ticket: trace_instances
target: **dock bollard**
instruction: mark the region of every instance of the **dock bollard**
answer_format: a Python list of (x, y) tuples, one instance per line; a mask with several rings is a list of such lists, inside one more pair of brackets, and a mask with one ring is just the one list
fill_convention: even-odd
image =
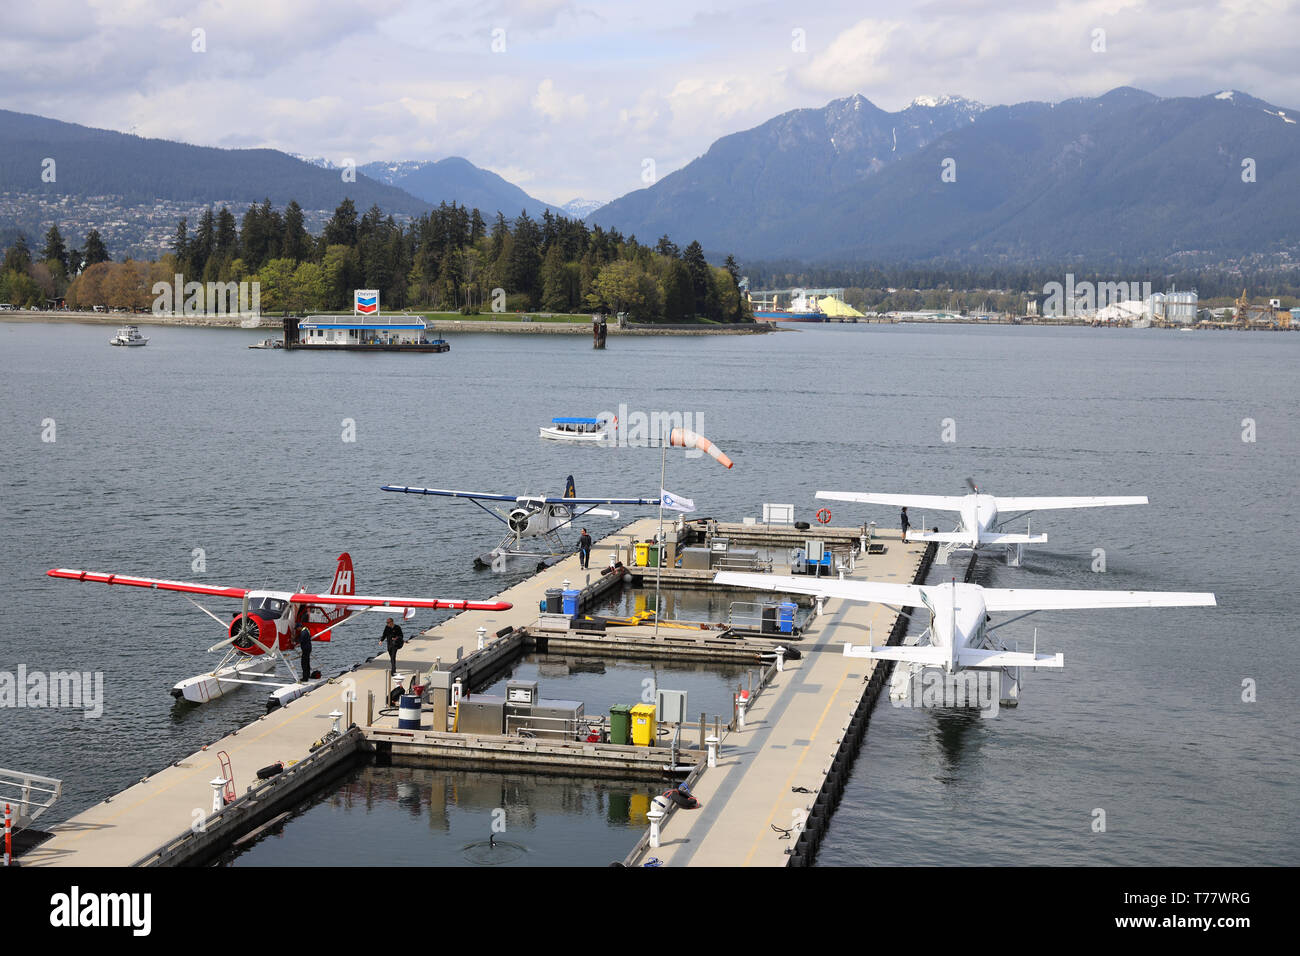
[(742, 691), (736, 696), (736, 702), (737, 728), (745, 728), (745, 710), (749, 695), (748, 692)]
[(331, 732), (337, 736), (340, 732), (340, 721), (344, 714), (336, 709), (327, 714), (332, 720), (332, 727)]
[(223, 790), (227, 781), (223, 778), (218, 777), (210, 781), (210, 784), (213, 788), (213, 800), (212, 813), (216, 813), (220, 812), (223, 806)]
[(719, 739), (718, 737), (711, 735), (706, 739), (707, 749), (707, 766), (714, 769), (717, 765), (717, 759)]
[(650, 827), (649, 838), (649, 846), (656, 849), (660, 847), (660, 822), (664, 816), (664, 812), (656, 806), (647, 812)]
[(485, 646), (486, 627), (480, 626), (477, 630), (477, 650), (483, 650)]
[(776, 671), (779, 673), (783, 672), (783, 668), (784, 656), (786, 652), (786, 648), (782, 646), (778, 646), (774, 649), (775, 657), (775, 663)]

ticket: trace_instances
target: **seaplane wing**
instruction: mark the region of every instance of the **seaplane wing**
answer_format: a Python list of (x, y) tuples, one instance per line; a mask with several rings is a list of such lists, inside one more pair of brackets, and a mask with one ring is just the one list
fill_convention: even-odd
[(558, 504), (577, 505), (589, 504), (657, 505), (660, 499), (605, 497), (575, 497), (536, 495), (513, 495), (440, 489), (433, 489), (391, 485), (384, 485), (381, 490), (392, 492), (498, 501), (530, 505)]
[(1104, 608), (1173, 607), (1216, 606), (1215, 594), (1203, 592), (1161, 592), (1090, 590), (1015, 589), (982, 588), (982, 595), (988, 611), (1025, 611)]
[(408, 608), (424, 608), (483, 611), (506, 611), (514, 606), (508, 602), (479, 602), (443, 599), (369, 596), (342, 594), (322, 594), (296, 593), (289, 598), (290, 603), (297, 604), (346, 607), (352, 610), (365, 610), (375, 608), (390, 608), (397, 610)]
[(960, 511), (967, 500), (967, 496), (947, 496), (916, 494), (885, 494), (817, 491), (815, 497), (819, 499), (875, 504), (888, 506), (951, 511)]
[(744, 572), (718, 572), (714, 579), (714, 584), (787, 593), (797, 593), (898, 606), (922, 606), (924, 602), (923, 588), (918, 586), (886, 583), (809, 578)]
[(926, 645), (857, 647), (845, 645), (846, 649), (852, 647), (853, 655), (870, 659), (903, 661), (915, 663), (925, 666), (939, 666), (949, 662), (950, 656), (947, 649)]
[(1148, 504), (1147, 496), (1102, 496), (1080, 497), (1009, 497), (995, 496), (994, 500), (999, 513), (1026, 511), (1085, 508)]
[(913, 542), (920, 541), (932, 541), (940, 543), (968, 543), (972, 541), (973, 532), (939, 532), (909, 531), (908, 540)]
[(963, 667), (993, 669), (1008, 667), (1033, 667), (1064, 668), (1064, 657), (1061, 652), (1054, 655), (963, 647), (958, 649), (957, 663)]
[(215, 586), (195, 583), (109, 573), (90, 572), (76, 569), (52, 569), (47, 572), (47, 576), (74, 580), (199, 594), (203, 595), (241, 599), (248, 593), (248, 589)]

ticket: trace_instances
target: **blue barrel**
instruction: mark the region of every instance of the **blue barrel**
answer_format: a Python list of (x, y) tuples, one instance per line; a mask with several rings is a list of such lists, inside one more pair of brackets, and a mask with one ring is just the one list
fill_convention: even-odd
[(794, 617), (796, 608), (796, 604), (792, 602), (783, 602), (778, 605), (778, 631), (787, 634), (792, 633), (794, 622)]
[(579, 614), (579, 596), (581, 592), (575, 589), (563, 590), (563, 596), (562, 613), (569, 616), (575, 616)]
[(421, 696), (413, 695), (401, 695), (399, 702), (399, 716), (398, 725), (399, 729), (419, 730), (421, 719)]

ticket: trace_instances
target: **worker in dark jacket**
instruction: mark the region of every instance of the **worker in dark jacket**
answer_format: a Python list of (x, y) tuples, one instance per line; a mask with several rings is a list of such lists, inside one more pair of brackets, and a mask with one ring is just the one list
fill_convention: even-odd
[(301, 682), (308, 682), (311, 677), (310, 657), (312, 636), (307, 626), (302, 625), (297, 632), (297, 642), (301, 651), (302, 661), (302, 675)]
[(589, 561), (592, 544), (592, 539), (584, 527), (578, 540), (578, 553), (580, 560), (580, 565), (581, 569), (587, 569), (589, 566)]
[(901, 533), (902, 541), (906, 543), (910, 524), (906, 508), (904, 507), (901, 511)]
[(397, 652), (404, 643), (404, 637), (401, 627), (395, 624), (393, 618), (389, 617), (380, 642), (385, 644), (391, 661), (390, 672), (395, 674), (397, 670)]

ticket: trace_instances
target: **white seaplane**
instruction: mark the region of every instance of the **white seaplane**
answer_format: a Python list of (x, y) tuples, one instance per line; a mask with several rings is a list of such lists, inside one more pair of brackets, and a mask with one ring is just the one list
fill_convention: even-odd
[[(508, 527), (508, 531), (495, 548), (475, 558), (475, 565), (505, 571), (507, 559), (520, 558), (535, 561), (539, 569), (572, 553), (574, 549), (566, 547), (559, 532), (580, 517), (591, 515), (619, 518), (619, 512), (600, 507), (601, 505), (658, 506), (660, 498), (577, 497), (573, 476), (569, 475), (563, 496), (501, 494), (391, 485), (382, 486), (383, 491), (420, 495), (465, 498)], [(483, 501), (508, 503), (514, 507), (507, 508), (484, 506)], [(538, 547), (531, 549), (525, 546), (525, 538), (538, 540)]]
[[(844, 646), (845, 656), (905, 662), (917, 668), (937, 668), (950, 675), (963, 670), (998, 671), (1002, 674), (1001, 702), (1013, 705), (1018, 698), (1021, 668), (1064, 668), (1063, 654), (1038, 654), (1036, 645), (1029, 654), (1008, 648), (992, 632), (1040, 610), (1216, 606), (1213, 593), (1094, 590), (1005, 589), (953, 582), (934, 585), (912, 585), (735, 572), (718, 572), (714, 584), (787, 593), (797, 593), (884, 605), (895, 609), (925, 607), (930, 613), (929, 624), (914, 646)], [(1019, 612), (1014, 618), (989, 626), (989, 613)]]
[[(211, 653), (225, 648), (225, 655), (212, 671), (176, 683), (171, 695), (196, 703), (207, 702), (239, 686), (251, 684), (269, 688), (268, 709), (286, 704), (324, 681), (316, 671), (307, 682), (299, 680), (293, 664), (300, 658), (296, 634), (306, 625), (312, 641), (329, 642), (332, 629), (357, 613), (378, 612), (405, 619), (413, 617), (417, 608), (483, 611), (504, 611), (512, 607), (511, 603), (356, 595), (350, 554), (340, 554), (331, 587), (326, 594), (246, 589), (70, 569), (53, 569), (47, 572), (49, 577), (179, 592), (226, 631), (227, 637), (207, 650)], [(227, 623), (188, 595), (193, 594), (241, 600), (242, 610)]]
[(915, 530), (908, 532), (908, 541), (935, 541), (942, 545), (936, 562), (943, 565), (952, 551), (1001, 546), (1007, 548), (1007, 563), (1013, 566), (1021, 564), (1023, 545), (1047, 543), (1047, 534), (1030, 534), (1028, 519), (1025, 533), (1013, 533), (1002, 530), (1011, 523), (1036, 511), (1149, 504), (1147, 496), (1037, 497), (1006, 497), (982, 493), (972, 479), (967, 478), (971, 493), (963, 496), (948, 496), (913, 494), (888, 494), (818, 491), (815, 498), (928, 510), (958, 512), (959, 518), (957, 528), (950, 532)]

